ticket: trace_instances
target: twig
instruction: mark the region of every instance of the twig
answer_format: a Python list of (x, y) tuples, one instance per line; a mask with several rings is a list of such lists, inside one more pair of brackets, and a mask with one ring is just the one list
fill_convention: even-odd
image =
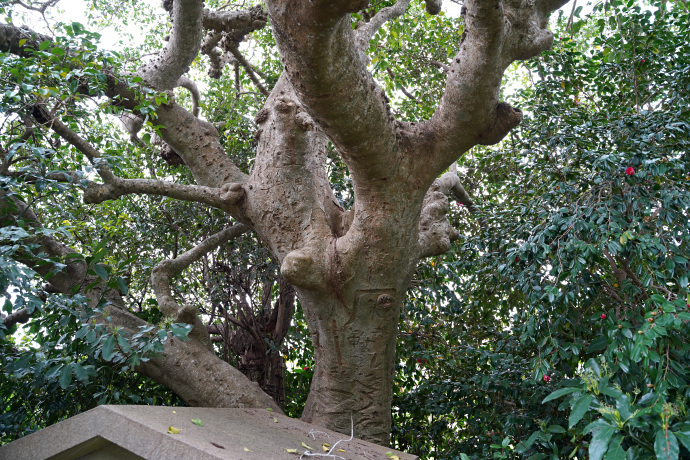
[[(351, 435), (349, 439), (341, 439), (336, 442), (330, 449), (327, 453), (323, 454), (318, 453), (314, 453), (308, 450), (301, 454), (300, 460), (305, 456), (310, 457), (320, 457), (335, 458), (343, 460), (347, 460), (345, 458), (332, 453), (340, 442), (349, 442), (353, 440), (354, 436), (354, 427), (353, 418), (351, 414)], [(319, 433), (312, 430), (309, 434), (315, 433)]]

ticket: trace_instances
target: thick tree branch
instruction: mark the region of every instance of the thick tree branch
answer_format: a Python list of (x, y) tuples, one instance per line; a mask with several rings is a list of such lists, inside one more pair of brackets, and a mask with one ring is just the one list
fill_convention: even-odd
[[(2, 23), (0, 26), (0, 50), (22, 57), (31, 57), (34, 50), (38, 50), (40, 43), (47, 41), (52, 41), (51, 37), (35, 32), (29, 29), (21, 28), (11, 25)], [(21, 43), (22, 40), (26, 40), (25, 42)]]
[(505, 69), (514, 60), (530, 58), (550, 47), (553, 40), (553, 34), (547, 30), (549, 12), (563, 4), (568, 0), (498, 0), (489, 2), (482, 0), (468, 0), (465, 4), (465, 29), (459, 50), (452, 62), (443, 97), (427, 128), (435, 132), (434, 167), (423, 166), (435, 176), (471, 146), (478, 144), (488, 145), (497, 143), (521, 121), (522, 113), (499, 100), (500, 85)]
[(230, 11), (226, 12), (209, 10), (205, 9), (203, 12), (203, 28), (218, 32), (230, 33), (233, 37), (238, 39), (254, 31), (262, 28), (266, 25), (267, 19), (267, 15), (261, 6), (256, 6), (243, 11)]
[(6, 328), (10, 328), (17, 324), (24, 324), (29, 321), (32, 316), (26, 308), (23, 308), (13, 312), (7, 316), (3, 315), (0, 319), (2, 323)]
[(128, 179), (116, 178), (110, 182), (103, 184), (90, 183), (85, 191), (84, 198), (85, 203), (101, 203), (107, 200), (113, 200), (125, 195), (134, 194), (143, 194), (169, 197), (185, 201), (202, 203), (233, 213), (237, 212), (237, 204), (245, 194), (241, 184), (235, 183), (229, 183), (220, 188), (212, 188), (203, 186), (185, 185), (160, 180), (146, 179)]
[(203, 0), (174, 0), (171, 15), (173, 24), (170, 39), (158, 56), (140, 68), (137, 73), (152, 88), (163, 91), (172, 89), (178, 80), (188, 69), (190, 64), (196, 57), (199, 51), (203, 32), (202, 24)]
[(442, 0), (424, 0), (425, 2), (425, 8), (428, 13), (432, 15), (436, 15), (437, 14), (441, 11), (442, 7)]
[(457, 173), (457, 163), (453, 163), (449, 169), (449, 172), (442, 175), (439, 179), (443, 184), (443, 187), (460, 203), (467, 207), (470, 212), (474, 211), (474, 202), (461, 183)]
[(383, 91), (374, 80), (361, 59), (350, 22), (349, 11), (356, 11), (368, 2), (327, 1), (301, 2), (289, 0), (274, 0), (267, 2), (277, 43), (283, 60), (286, 64), (285, 72), (304, 107), (333, 142), (348, 166), (355, 182), (359, 180), (378, 179), (390, 175), (390, 164), (395, 162), (394, 153), (397, 142), (394, 127), (394, 119)]
[(158, 120), (165, 128), (160, 131), (161, 138), (172, 147), (190, 169), (198, 184), (210, 187), (218, 188), (227, 183), (246, 183), (247, 177), (232, 161), (224, 150), (218, 139), (218, 132), (212, 124), (198, 118), (175, 103), (160, 105), (157, 111)]

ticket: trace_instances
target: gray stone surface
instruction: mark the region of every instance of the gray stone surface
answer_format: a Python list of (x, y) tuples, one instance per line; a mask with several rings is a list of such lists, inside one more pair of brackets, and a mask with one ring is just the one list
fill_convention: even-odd
[[(263, 409), (235, 409), (145, 406), (101, 406), (0, 447), (0, 460), (79, 459), (98, 460), (160, 460), (197, 460), (216, 459), (239, 460), (297, 460), (307, 449), (302, 444), (309, 446), (317, 456), (302, 455), (303, 459), (313, 458), (388, 460), (395, 454), (402, 460), (415, 460), (415, 456), (398, 452), (391, 449), (356, 439), (346, 442), (349, 437)], [(333, 451), (333, 457), (324, 457), (323, 443), (335, 444), (339, 440), (343, 440), (336, 446), (345, 452)], [(169, 434), (169, 427), (180, 429), (178, 434)], [(191, 419), (201, 419), (203, 426), (196, 426)], [(297, 453), (290, 453), (285, 449), (295, 449)]]

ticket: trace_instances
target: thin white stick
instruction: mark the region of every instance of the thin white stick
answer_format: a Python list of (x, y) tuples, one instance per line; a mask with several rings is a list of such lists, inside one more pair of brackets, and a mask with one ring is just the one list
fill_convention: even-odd
[[(308, 457), (321, 457), (334, 458), (343, 460), (347, 460), (343, 457), (339, 456), (332, 453), (336, 447), (340, 442), (349, 442), (353, 440), (354, 436), (354, 427), (353, 418), (351, 414), (351, 435), (349, 439), (341, 439), (336, 442), (327, 453), (323, 454), (318, 453), (314, 453), (308, 450), (300, 455), (300, 460), (306, 455)], [(312, 435), (313, 439), (316, 440), (312, 433), (321, 433), (323, 432), (313, 431), (313, 430), (308, 434)], [(325, 432), (324, 434), (328, 436)]]

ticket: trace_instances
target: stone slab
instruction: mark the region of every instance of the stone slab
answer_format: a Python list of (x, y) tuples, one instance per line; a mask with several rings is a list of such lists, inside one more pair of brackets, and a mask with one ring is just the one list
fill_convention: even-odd
[[(307, 449), (302, 444), (312, 447), (312, 452), (323, 455), (311, 457), (305, 454), (302, 459), (314, 458), (382, 460), (388, 460), (395, 454), (402, 460), (413, 460), (417, 457), (357, 439), (346, 441), (350, 437), (262, 409), (230, 409), (214, 408), (105, 405), (91, 410), (0, 447), (0, 460), (79, 459), (98, 460), (210, 460), (214, 459), (237, 460), (297, 460)], [(324, 457), (323, 443), (335, 444), (339, 440), (343, 440), (336, 446), (346, 452), (334, 451), (339, 457)], [(179, 434), (169, 434), (169, 427), (180, 429)], [(204, 426), (196, 426), (191, 419), (200, 419)], [(285, 449), (296, 449), (296, 453), (290, 453)]]

